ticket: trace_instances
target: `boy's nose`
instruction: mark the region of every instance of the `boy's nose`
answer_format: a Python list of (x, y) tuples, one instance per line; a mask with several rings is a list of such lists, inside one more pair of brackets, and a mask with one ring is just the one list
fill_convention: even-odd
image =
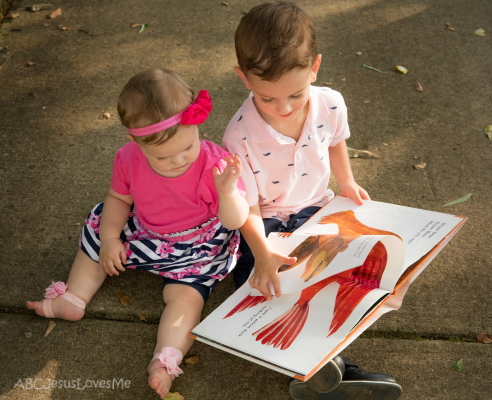
[(292, 107), (290, 103), (288, 102), (282, 102), (280, 103), (279, 103), (277, 108), (278, 112), (280, 115), (284, 115), (288, 114), (292, 111)]

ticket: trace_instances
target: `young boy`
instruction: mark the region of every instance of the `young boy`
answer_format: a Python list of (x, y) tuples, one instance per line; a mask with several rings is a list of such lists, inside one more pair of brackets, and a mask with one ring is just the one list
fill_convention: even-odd
[[(282, 264), (292, 265), (296, 259), (275, 251), (266, 238), (270, 232), (292, 232), (335, 196), (327, 187), (332, 170), (343, 194), (360, 204), (370, 199), (366, 191), (354, 182), (345, 141), (350, 135), (347, 119), (347, 110), (341, 94), (331, 89), (310, 86), (315, 81), (322, 57), (316, 50), (316, 38), (312, 20), (298, 7), (292, 3), (276, 2), (256, 6), (243, 16), (235, 34), (235, 46), (239, 66), (234, 69), (251, 93), (230, 122), (223, 137), (224, 148), (240, 157), (243, 164), (242, 178), (247, 190), (246, 199), (250, 207), (249, 217), (241, 229), (243, 238), (240, 249), (243, 254), (234, 271), (236, 286), (241, 286), (248, 278), (254, 265), (254, 272), (248, 283), (270, 300), (273, 291), (278, 298), (281, 294), (277, 271)], [(315, 398), (321, 393), (331, 393), (319, 399), (338, 398), (351, 399), (366, 393), (365, 399), (398, 399), (402, 389), (391, 376), (362, 371), (348, 359), (337, 356), (306, 383), (294, 380), (289, 388), (293, 399), (304, 400)]]

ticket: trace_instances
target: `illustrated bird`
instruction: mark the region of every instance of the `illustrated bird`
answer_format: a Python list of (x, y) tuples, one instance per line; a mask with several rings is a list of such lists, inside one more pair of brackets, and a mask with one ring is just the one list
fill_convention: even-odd
[[(336, 332), (368, 292), (378, 287), (387, 261), (386, 249), (382, 243), (378, 242), (371, 251), (362, 265), (327, 278), (303, 290), (299, 299), (291, 309), (253, 334), (263, 344), (280, 346), (282, 350), (289, 347), (303, 328), (309, 311), (309, 301), (322, 289), (331, 283), (338, 282), (340, 285), (335, 302), (334, 313), (328, 336)], [(305, 270), (301, 276), (305, 282), (317, 275), (326, 268), (337, 255), (347, 249), (350, 243), (358, 237), (365, 235), (392, 235), (402, 238), (392, 232), (369, 227), (357, 220), (353, 211), (347, 210), (322, 217), (318, 224), (337, 224), (340, 232), (336, 235), (329, 235), (309, 236), (288, 255), (298, 259), (293, 265), (282, 265), (278, 271), (283, 272), (295, 267), (307, 259)], [(265, 297), (248, 295), (226, 315), (223, 319), (267, 301)], [(291, 233), (278, 233), (282, 237), (288, 237)]]
[(379, 286), (387, 263), (387, 255), (386, 248), (381, 242), (377, 242), (362, 265), (327, 278), (303, 290), (299, 299), (289, 310), (268, 324), (252, 334), (260, 343), (285, 350), (292, 344), (301, 331), (307, 319), (309, 311), (309, 303), (316, 294), (331, 283), (336, 282), (340, 284), (336, 297), (333, 317), (331, 323), (327, 337), (333, 335), (345, 322), (357, 306), (368, 293)]

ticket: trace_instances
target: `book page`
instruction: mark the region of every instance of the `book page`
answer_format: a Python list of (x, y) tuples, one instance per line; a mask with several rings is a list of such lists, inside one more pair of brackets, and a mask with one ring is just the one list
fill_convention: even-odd
[[(333, 235), (318, 235), (316, 243), (311, 247), (317, 247), (315, 251), (308, 254), (302, 262), (292, 267), (286, 267), (278, 273), (282, 294), (299, 292), (327, 278), (362, 265), (375, 245), (380, 242), (385, 246), (387, 254), (386, 266), (380, 282), (379, 287), (392, 293), (393, 288), (402, 272), (403, 263), (405, 259), (405, 249), (401, 240), (395, 236), (372, 236), (368, 235), (357, 237), (345, 237)], [(271, 233), (268, 239), (276, 249), (288, 255), (306, 241), (306, 235)], [(259, 291), (253, 290), (252, 295), (262, 295)], [(298, 256), (298, 261), (302, 257), (302, 253)]]
[[(337, 296), (339, 299), (341, 284), (333, 282), (321, 290), (313, 293), (305, 292), (303, 297), (300, 293), (285, 294), (268, 302), (262, 302), (254, 306), (228, 316), (235, 305), (249, 296), (251, 289), (248, 284), (244, 285), (193, 330), (192, 334), (202, 341), (209, 339), (224, 346), (292, 372), (292, 374), (306, 375), (334, 348), (338, 345), (359, 321), (369, 307), (388, 293), (384, 290), (376, 289), (364, 294), (363, 300), (358, 302), (351, 313), (344, 319), (343, 311), (336, 312)], [(357, 292), (353, 294), (357, 299)]]
[(332, 224), (340, 215), (342, 224), (346, 224), (348, 218), (342, 213), (351, 211), (357, 221), (348, 221), (354, 224), (354, 229), (364, 230), (367, 228), (385, 231), (399, 236), (402, 240), (406, 250), (403, 271), (430, 251), (443, 239), (461, 222), (463, 218), (443, 213), (412, 208), (373, 201), (364, 201), (363, 205), (359, 206), (352, 200), (345, 197), (338, 196), (320, 210), (300, 228), (296, 232), (296, 234), (308, 234), (312, 231), (317, 232), (322, 231), (325, 224), (330, 225), (329, 230), (333, 230)]

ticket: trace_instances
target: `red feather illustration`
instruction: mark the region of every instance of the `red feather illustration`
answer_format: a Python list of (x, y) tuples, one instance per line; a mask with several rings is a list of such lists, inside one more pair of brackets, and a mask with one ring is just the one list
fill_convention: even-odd
[(386, 249), (381, 242), (377, 242), (362, 265), (325, 279), (303, 290), (300, 298), (291, 309), (264, 327), (253, 333), (257, 340), (266, 345), (271, 345), (282, 350), (287, 349), (294, 341), (303, 328), (309, 312), (309, 301), (322, 289), (331, 283), (338, 282), (340, 286), (336, 297), (334, 314), (329, 331), (328, 336), (332, 335), (340, 328), (363, 298), (372, 290), (379, 287), (381, 278), (386, 267), (387, 257)]

